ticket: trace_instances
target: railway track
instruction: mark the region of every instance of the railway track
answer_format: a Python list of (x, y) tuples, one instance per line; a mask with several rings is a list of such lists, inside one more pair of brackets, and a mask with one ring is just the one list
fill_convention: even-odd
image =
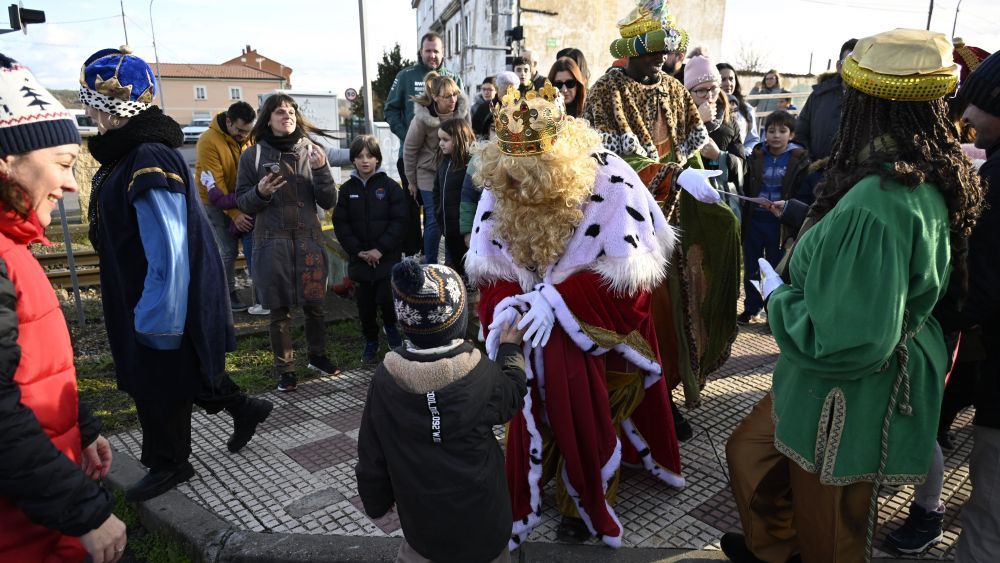
[[(68, 260), (65, 253), (38, 254), (35, 256), (46, 271), (47, 278), (54, 287), (68, 288), (72, 286), (71, 274), (68, 268)], [(97, 253), (92, 250), (82, 250), (73, 253), (76, 266), (76, 273), (79, 285), (83, 287), (100, 286), (100, 278), (99, 259)], [(241, 270), (246, 269), (246, 260), (241, 254), (236, 261), (236, 269)]]
[[(54, 287), (67, 288), (73, 286), (66, 253), (58, 253), (36, 254), (36, 258), (43, 267), (50, 282)], [(76, 274), (80, 287), (92, 287), (100, 285), (100, 278), (99, 259), (95, 250), (88, 249), (81, 249), (73, 252), (76, 269)], [(332, 224), (325, 224), (322, 229), (326, 235), (323, 240), (324, 247), (335, 257), (347, 261), (347, 255), (340, 244), (332, 235)], [(236, 270), (243, 270), (247, 267), (244, 255), (238, 255), (236, 261)], [(70, 225), (71, 232), (82, 231), (86, 226)]]

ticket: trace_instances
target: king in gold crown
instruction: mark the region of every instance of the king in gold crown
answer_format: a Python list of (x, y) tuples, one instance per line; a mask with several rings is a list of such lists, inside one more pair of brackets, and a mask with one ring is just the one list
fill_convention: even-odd
[(528, 156), (542, 154), (551, 149), (563, 127), (566, 119), (565, 107), (561, 95), (546, 79), (544, 86), (537, 91), (529, 91), (523, 97), (513, 86), (509, 87), (500, 104), (493, 108), (494, 125), (496, 130), (498, 147), (502, 153), (513, 156)]

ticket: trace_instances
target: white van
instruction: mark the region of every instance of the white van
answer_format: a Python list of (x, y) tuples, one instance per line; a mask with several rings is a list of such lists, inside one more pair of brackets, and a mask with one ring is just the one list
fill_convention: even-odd
[(91, 118), (86, 115), (85, 110), (79, 109), (67, 109), (74, 117), (76, 121), (78, 129), (82, 137), (87, 137), (97, 135), (98, 131), (97, 125)]

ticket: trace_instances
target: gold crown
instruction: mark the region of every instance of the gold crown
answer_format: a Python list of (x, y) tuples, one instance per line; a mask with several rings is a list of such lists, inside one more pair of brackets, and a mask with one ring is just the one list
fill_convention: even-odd
[(499, 105), (492, 108), (499, 149), (502, 153), (513, 156), (530, 156), (544, 153), (552, 148), (565, 122), (566, 114), (562, 98), (558, 91), (546, 80), (543, 87), (535, 91), (529, 91), (523, 95), (513, 86), (509, 86)]

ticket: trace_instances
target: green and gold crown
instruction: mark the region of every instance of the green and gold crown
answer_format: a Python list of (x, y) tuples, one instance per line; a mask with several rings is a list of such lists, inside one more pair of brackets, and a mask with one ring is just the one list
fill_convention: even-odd
[(678, 25), (674, 16), (670, 14), (665, 0), (637, 0), (636, 5), (618, 24), (621, 38), (613, 40), (610, 47), (610, 52), (615, 59), (639, 56), (659, 52), (683, 52), (687, 49), (689, 37), (686, 31)]
[(566, 120), (566, 112), (562, 97), (547, 79), (544, 86), (536, 91), (530, 91), (523, 95), (511, 85), (498, 105), (492, 107), (498, 147), (502, 153), (513, 156), (528, 156), (541, 154), (551, 150)]

